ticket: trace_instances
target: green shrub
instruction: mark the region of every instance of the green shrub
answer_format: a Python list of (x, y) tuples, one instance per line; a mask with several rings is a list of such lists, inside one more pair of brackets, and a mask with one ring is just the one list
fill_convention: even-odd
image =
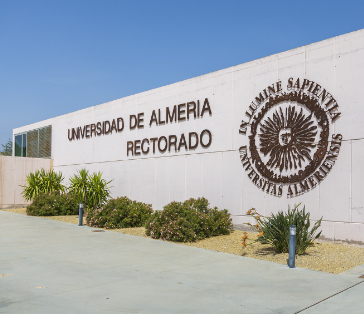
[(33, 201), (27, 208), (27, 214), (34, 216), (47, 216), (70, 215), (78, 215), (78, 204), (77, 199), (74, 195), (70, 193), (66, 194), (62, 194), (56, 190), (52, 192), (46, 193), (41, 192), (36, 196), (34, 197)]
[(310, 231), (310, 213), (305, 213), (305, 206), (302, 210), (298, 210), (299, 204), (291, 211), (289, 208), (287, 214), (281, 211), (276, 214), (278, 215), (271, 214), (271, 217), (263, 217), (258, 214), (255, 209), (250, 210), (247, 214), (252, 215), (255, 219), (257, 223), (257, 228), (261, 233), (257, 240), (259, 242), (263, 244), (270, 244), (276, 248), (280, 253), (287, 253), (289, 249), (289, 235), (290, 225), (296, 225), (296, 254), (303, 254), (307, 248), (313, 245), (313, 240), (317, 239), (321, 234), (321, 230), (316, 236), (315, 234), (321, 224), (322, 218), (314, 224), (314, 225)]
[(86, 220), (88, 225), (94, 227), (111, 229), (118, 228), (139, 227), (143, 226), (150, 216), (153, 211), (150, 204), (145, 204), (140, 202), (132, 201), (126, 197), (122, 197), (114, 199), (110, 199), (103, 207), (94, 209), (90, 209), (87, 214)]
[(213, 236), (229, 234), (233, 228), (231, 216), (226, 209), (220, 211), (215, 207), (210, 209), (208, 200), (204, 198), (193, 199), (192, 198), (182, 203), (180, 202), (172, 202), (165, 206), (163, 210), (154, 212), (146, 224), (146, 234), (153, 238), (177, 242), (190, 242), (207, 238)]
[(34, 173), (29, 173), (26, 178), (27, 182), (25, 186), (22, 186), (24, 189), (22, 193), (24, 199), (29, 201), (33, 199), (40, 193), (46, 193), (54, 191), (63, 192), (65, 191), (65, 186), (61, 184), (64, 179), (61, 172), (57, 173), (52, 170), (46, 171), (42, 168), (41, 171), (37, 171)]

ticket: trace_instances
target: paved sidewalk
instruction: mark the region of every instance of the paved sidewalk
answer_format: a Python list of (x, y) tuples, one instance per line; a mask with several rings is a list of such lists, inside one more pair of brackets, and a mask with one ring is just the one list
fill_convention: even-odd
[[(112, 232), (92, 232), (96, 229), (2, 211), (0, 209), (0, 313), (12, 314), (73, 313), (169, 313), (295, 313), (303, 310), (302, 313), (363, 313), (364, 303), (364, 280), (357, 278), (364, 273), (364, 265), (340, 275), (335, 275), (298, 268), (290, 269), (283, 265), (232, 255)], [(351, 288), (334, 296), (333, 295), (350, 287)], [(307, 308), (320, 301), (317, 305)]]

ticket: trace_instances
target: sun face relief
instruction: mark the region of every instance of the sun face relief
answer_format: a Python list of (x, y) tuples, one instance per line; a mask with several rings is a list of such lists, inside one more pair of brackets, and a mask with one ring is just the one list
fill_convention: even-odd
[(273, 119), (267, 117), (261, 124), (259, 137), (260, 143), (260, 152), (269, 157), (267, 162), (267, 166), (272, 169), (279, 168), (280, 173), (284, 170), (292, 170), (302, 166), (305, 161), (311, 161), (311, 151), (314, 147), (313, 143), (317, 132), (317, 127), (312, 125), (311, 116), (307, 117), (303, 114), (303, 109), (298, 113), (295, 112), (295, 107), (290, 106), (284, 110), (281, 106), (273, 112)]
[(290, 144), (292, 139), (292, 132), (291, 128), (281, 128), (279, 131), (278, 137), (279, 145), (282, 147), (286, 146)]
[(342, 136), (338, 134), (332, 134), (331, 125), (340, 115), (336, 101), (328, 92), (315, 82), (307, 80), (303, 80), (302, 86), (298, 78), (293, 85), (293, 78), (289, 78), (286, 91), (282, 90), (280, 81), (271, 85), (260, 93), (251, 104), (245, 114), (250, 120), (241, 122), (239, 133), (247, 136), (248, 144), (239, 148), (242, 164), (253, 183), (267, 193), (280, 197), (285, 192), (289, 198), (305, 193), (317, 186), (328, 174), (335, 162), (340, 148)]

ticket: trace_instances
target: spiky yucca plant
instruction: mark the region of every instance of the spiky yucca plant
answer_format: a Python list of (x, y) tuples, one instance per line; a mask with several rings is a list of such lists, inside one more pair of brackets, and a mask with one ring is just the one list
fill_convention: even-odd
[(108, 182), (102, 178), (102, 173), (100, 172), (91, 174), (85, 169), (80, 169), (77, 174), (70, 178), (70, 183), (69, 190), (74, 193), (77, 197), (78, 201), (84, 203), (88, 209), (99, 207), (103, 205), (106, 202), (110, 195), (109, 189), (111, 188), (108, 185), (112, 180)]
[(40, 174), (40, 176), (42, 184), (42, 192), (46, 193), (56, 191), (63, 192), (61, 193), (65, 192), (65, 187), (66, 186), (62, 185), (62, 180), (63, 182), (64, 178), (61, 172), (57, 173), (52, 170), (46, 171), (43, 169), (41, 169)]
[(36, 171), (33, 173), (29, 173), (26, 178), (26, 185), (22, 186), (23, 190), (22, 195), (25, 200), (30, 201), (41, 192), (46, 193), (54, 191), (65, 192), (65, 187), (62, 183), (64, 178), (61, 172), (57, 173), (52, 170), (47, 170), (41, 169), (41, 171)]
[(103, 173), (99, 172), (98, 173), (94, 173), (88, 177), (89, 179), (89, 186), (90, 186), (88, 198), (89, 198), (89, 204), (94, 208), (102, 206), (108, 199), (110, 195), (109, 189), (111, 188), (108, 186), (112, 181), (112, 180), (107, 182), (106, 180), (102, 178), (102, 174)]
[(77, 174), (73, 175), (69, 180), (70, 182), (69, 191), (76, 195), (78, 202), (82, 202), (86, 204), (87, 198), (87, 194), (90, 188), (88, 177), (89, 175), (87, 170), (83, 168), (83, 169), (79, 170)]

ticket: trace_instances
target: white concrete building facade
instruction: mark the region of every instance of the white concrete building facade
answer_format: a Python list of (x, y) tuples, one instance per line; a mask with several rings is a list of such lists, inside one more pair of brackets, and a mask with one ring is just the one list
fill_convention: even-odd
[[(32, 145), (30, 157), (51, 157), (54, 169), (63, 173), (66, 179), (84, 167), (92, 172), (100, 170), (108, 181), (113, 179), (112, 197), (127, 196), (132, 199), (152, 204), (154, 209), (160, 209), (170, 201), (182, 201), (191, 197), (206, 197), (212, 206), (229, 209), (235, 224), (251, 221), (251, 217), (244, 215), (253, 206), (261, 215), (269, 215), (301, 203), (311, 214), (313, 221), (323, 217), (322, 228), (324, 236), (331, 239), (364, 242), (364, 139), (363, 107), (364, 29), (330, 39), (138, 94), (19, 128), (14, 130), (15, 154), (29, 157), (26, 151)], [(42, 136), (49, 141), (48, 145), (43, 143)]]

